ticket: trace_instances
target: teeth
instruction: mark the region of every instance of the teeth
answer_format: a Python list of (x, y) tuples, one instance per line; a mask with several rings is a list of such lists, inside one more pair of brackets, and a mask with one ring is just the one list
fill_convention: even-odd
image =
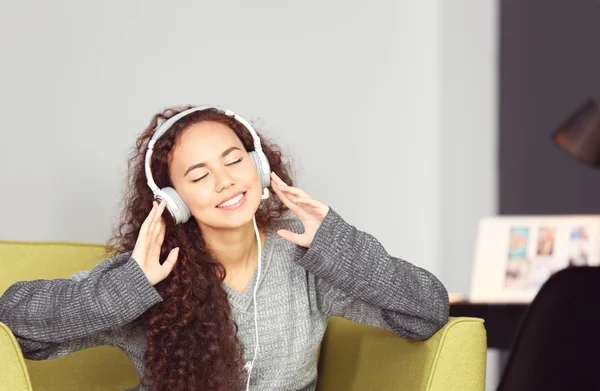
[(243, 198), (243, 194), (239, 194), (239, 195), (228, 201), (219, 205), (218, 207), (226, 207), (231, 206), (237, 203)]

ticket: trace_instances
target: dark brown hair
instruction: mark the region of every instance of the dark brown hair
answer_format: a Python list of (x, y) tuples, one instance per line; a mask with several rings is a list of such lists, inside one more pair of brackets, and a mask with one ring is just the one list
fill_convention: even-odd
[[(146, 326), (147, 348), (144, 359), (145, 371), (142, 384), (154, 391), (213, 390), (236, 390), (243, 380), (242, 347), (237, 337), (237, 326), (233, 321), (227, 295), (222, 286), (225, 275), (225, 268), (211, 256), (202, 237), (199, 227), (193, 217), (185, 224), (175, 225), (166, 211), (167, 228), (161, 254), (161, 263), (172, 248), (180, 247), (178, 262), (170, 275), (155, 286), (163, 300), (137, 319), (136, 323)], [(146, 182), (144, 159), (148, 143), (159, 121), (165, 120), (188, 108), (170, 108), (154, 116), (146, 129), (137, 140), (133, 153), (129, 161), (129, 171), (123, 203), (123, 212), (115, 233), (109, 242), (110, 251), (120, 253), (133, 250), (141, 226), (152, 207), (153, 195)], [(159, 188), (172, 185), (168, 172), (169, 153), (185, 128), (203, 121), (213, 121), (226, 125), (236, 133), (248, 152), (254, 149), (251, 135), (245, 127), (234, 119), (217, 110), (211, 109), (190, 114), (181, 119), (156, 142), (151, 164), (154, 179)], [(292, 184), (288, 164), (283, 162), (281, 149), (261, 136), (263, 150), (273, 171), (287, 183)], [(288, 210), (276, 196), (262, 202), (256, 213), (257, 226), (268, 230), (271, 219), (280, 217)]]

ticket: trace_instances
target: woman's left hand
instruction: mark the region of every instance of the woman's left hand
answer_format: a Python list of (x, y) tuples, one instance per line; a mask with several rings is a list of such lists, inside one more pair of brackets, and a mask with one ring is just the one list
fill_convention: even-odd
[(280, 230), (277, 232), (279, 236), (292, 243), (308, 248), (312, 242), (317, 231), (329, 211), (329, 207), (321, 202), (311, 197), (301, 189), (289, 186), (284, 182), (273, 172), (271, 174), (271, 187), (284, 204), (287, 207), (299, 218), (304, 227), (304, 233), (297, 234), (287, 230)]

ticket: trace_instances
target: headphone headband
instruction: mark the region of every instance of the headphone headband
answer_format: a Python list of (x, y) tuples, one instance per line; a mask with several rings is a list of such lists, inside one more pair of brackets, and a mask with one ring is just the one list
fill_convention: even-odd
[(178, 121), (182, 118), (192, 113), (211, 109), (215, 109), (228, 116), (233, 118), (243, 125), (252, 135), (255, 150), (261, 150), (261, 146), (260, 139), (253, 127), (245, 120), (230, 110), (226, 110), (213, 106), (200, 106), (198, 107), (194, 107), (179, 113), (175, 115), (156, 127), (154, 134), (151, 140), (155, 142), (165, 133)]

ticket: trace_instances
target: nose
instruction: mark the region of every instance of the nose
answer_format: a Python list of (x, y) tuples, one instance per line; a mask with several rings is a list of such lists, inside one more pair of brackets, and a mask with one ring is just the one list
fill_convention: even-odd
[(234, 185), (234, 181), (232, 177), (226, 172), (221, 172), (216, 175), (215, 186), (215, 191), (220, 192)]

